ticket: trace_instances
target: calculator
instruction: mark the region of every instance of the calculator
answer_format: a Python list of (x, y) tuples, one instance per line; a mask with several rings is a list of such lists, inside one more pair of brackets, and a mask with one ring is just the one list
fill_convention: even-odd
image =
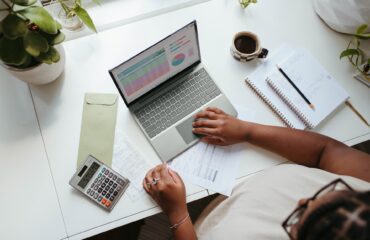
[(77, 171), (73, 176), (69, 182), (70, 185), (81, 192), (101, 207), (108, 211), (111, 211), (123, 194), (129, 185), (130, 181), (122, 176), (100, 161), (91, 155), (89, 155), (84, 163)]

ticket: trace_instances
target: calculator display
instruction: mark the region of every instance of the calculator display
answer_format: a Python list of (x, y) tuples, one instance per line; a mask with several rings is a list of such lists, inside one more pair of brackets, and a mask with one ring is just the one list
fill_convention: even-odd
[(81, 188), (85, 188), (88, 183), (90, 180), (94, 175), (99, 168), (101, 166), (98, 163), (94, 162), (93, 162), (91, 166), (89, 168), (86, 173), (82, 178), (81, 181), (79, 181), (77, 185), (81, 187)]

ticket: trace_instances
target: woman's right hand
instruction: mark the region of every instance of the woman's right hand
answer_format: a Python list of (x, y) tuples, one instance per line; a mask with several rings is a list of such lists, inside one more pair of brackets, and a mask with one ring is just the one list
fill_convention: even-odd
[(229, 145), (242, 142), (247, 140), (248, 132), (248, 123), (233, 117), (233, 116), (227, 114), (220, 109), (212, 107), (208, 107), (203, 111), (195, 115), (196, 120), (193, 123), (193, 133), (197, 134), (204, 135), (201, 140), (204, 142), (217, 145)]

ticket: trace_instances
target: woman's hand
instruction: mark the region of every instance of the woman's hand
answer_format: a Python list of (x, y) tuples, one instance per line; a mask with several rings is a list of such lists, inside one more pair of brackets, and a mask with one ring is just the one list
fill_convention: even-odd
[(169, 168), (168, 169), (167, 164), (161, 164), (148, 171), (143, 182), (143, 186), (146, 191), (156, 202), (160, 206), (163, 211), (169, 218), (171, 224), (177, 223), (187, 216), (188, 212), (185, 198), (186, 196), (184, 183), (178, 174)]
[(225, 113), (221, 109), (210, 107), (205, 109), (206, 110), (195, 115), (196, 120), (193, 124), (193, 133), (197, 134), (204, 135), (201, 140), (204, 142), (217, 145), (229, 145), (242, 142), (247, 140), (247, 123), (241, 120), (235, 118)]

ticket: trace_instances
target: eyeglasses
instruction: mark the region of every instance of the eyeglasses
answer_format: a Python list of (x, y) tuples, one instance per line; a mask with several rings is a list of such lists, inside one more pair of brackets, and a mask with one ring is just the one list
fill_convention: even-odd
[(291, 240), (293, 240), (291, 233), (292, 226), (298, 223), (304, 212), (307, 208), (309, 202), (318, 198), (328, 193), (333, 191), (344, 190), (354, 191), (352, 187), (351, 187), (341, 179), (337, 179), (324, 186), (320, 189), (310, 198), (303, 204), (297, 207), (286, 219), (282, 224), (282, 226), (286, 232), (289, 236)]

